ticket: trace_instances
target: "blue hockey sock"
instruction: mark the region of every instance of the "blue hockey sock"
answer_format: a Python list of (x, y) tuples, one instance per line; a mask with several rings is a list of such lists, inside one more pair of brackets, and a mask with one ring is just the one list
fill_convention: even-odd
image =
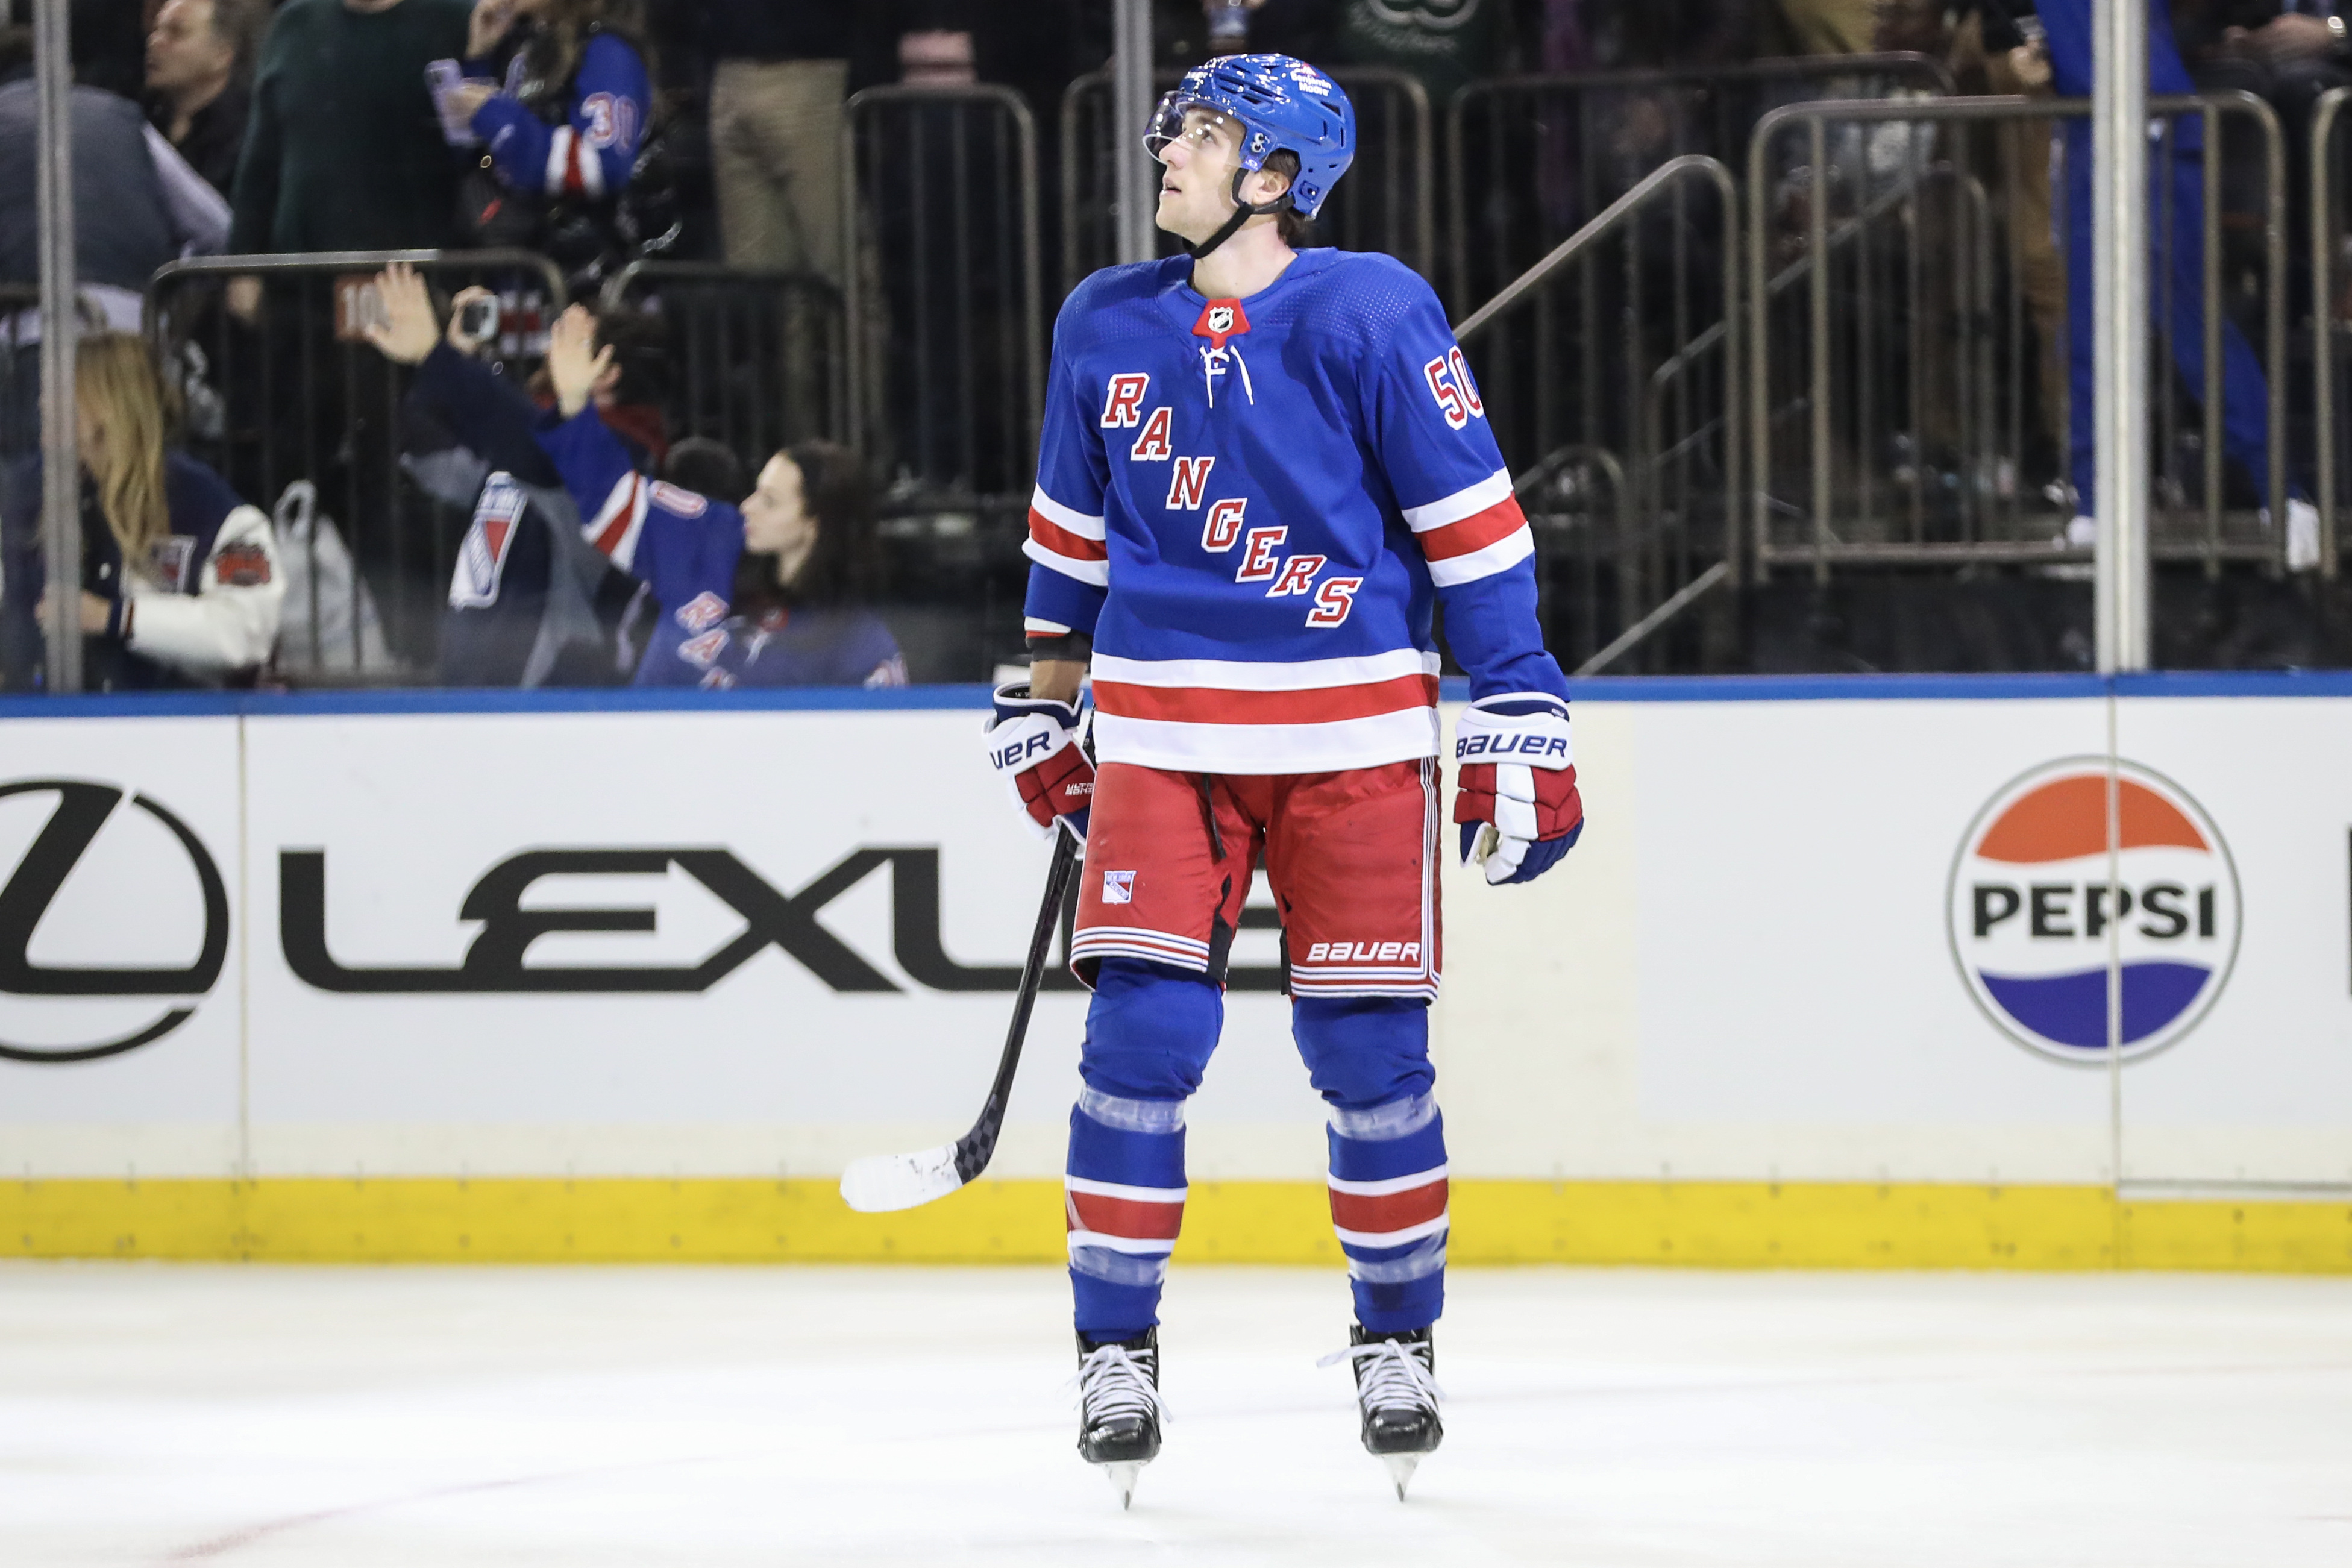
[(1293, 1030), (1328, 1110), (1329, 1195), (1336, 1233), (1347, 1258), (1358, 1320), (1375, 1333), (1399, 1332), (1430, 1326), (1442, 1312), (1449, 1216), (1446, 1154), (1427, 1052), (1427, 1004), (1409, 998), (1305, 999), (1296, 1004)]
[(1097, 974), (1081, 1065), (1085, 1089), (1073, 1110), (1066, 1184), (1066, 1225), (1077, 1330), (1090, 1343), (1129, 1340), (1155, 1325), (1160, 1289), (1185, 1201), (1184, 1102), (1197, 1087), (1222, 1024), (1222, 992), (1203, 976), (1131, 959), (1107, 958)]

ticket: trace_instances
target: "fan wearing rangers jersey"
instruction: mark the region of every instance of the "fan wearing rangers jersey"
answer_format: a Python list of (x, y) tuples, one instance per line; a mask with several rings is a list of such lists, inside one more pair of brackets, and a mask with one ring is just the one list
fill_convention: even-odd
[[(1073, 831), (1087, 846), (1072, 960), (1093, 991), (1069, 1147), (1066, 1212), (1081, 1366), (1081, 1451), (1126, 1491), (1159, 1446), (1157, 1306), (1185, 1198), (1184, 1110), (1220, 1036), (1223, 972), (1255, 864), (1262, 856), (1281, 915), (1297, 1044), (1328, 1109), (1331, 1209), (1359, 1318), (1350, 1344), (1365, 1447), (1388, 1460), (1399, 1488), (1441, 1436), (1430, 1331), (1441, 1311), (1448, 1222), (1446, 1152), (1427, 1047), (1427, 1010), (1440, 979), (1437, 609), (1475, 699), (1457, 728), (1454, 824), (1490, 884), (1527, 881), (1556, 862), (1581, 830), (1563, 675), (1540, 641), (1530, 536), (1465, 360), (1428, 284), (1389, 257), (1293, 247), (1353, 155), (1353, 111), (1329, 77), (1285, 55), (1212, 59), (1163, 100), (1146, 141), (1163, 168), (1157, 218), (1192, 254), (1098, 271), (1075, 290), (1057, 319), (1028, 544), (1031, 681), (999, 689), (988, 752), (1038, 825)], [(1094, 762), (1078, 742), (1081, 679), (1091, 662)]]
[[(470, 25), (465, 82), (451, 92), (450, 110), (464, 117), (500, 184), (509, 191), (553, 202), (609, 200), (628, 185), (649, 120), (653, 95), (641, 51), (620, 31), (572, 17), (560, 31), (543, 0), (478, 0)], [(484, 79), (497, 76), (491, 57), (519, 21), (538, 24), (508, 62), (503, 89), (495, 90)], [(594, 19), (603, 6), (572, 7)], [(569, 81), (560, 75), (569, 51)]]

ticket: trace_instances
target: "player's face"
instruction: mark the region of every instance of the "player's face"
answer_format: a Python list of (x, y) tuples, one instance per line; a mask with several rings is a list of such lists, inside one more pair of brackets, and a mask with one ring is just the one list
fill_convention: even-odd
[(1238, 158), (1239, 132), (1235, 123), (1205, 109), (1192, 109), (1185, 112), (1181, 131), (1158, 151), (1163, 172), (1156, 216), (1157, 226), (1190, 240), (1202, 241), (1215, 233), (1232, 212), (1231, 186)]
[(762, 468), (755, 491), (741, 503), (746, 551), (776, 554), (790, 562), (803, 556), (814, 542), (818, 523), (806, 508), (803, 473), (790, 456), (778, 452)]

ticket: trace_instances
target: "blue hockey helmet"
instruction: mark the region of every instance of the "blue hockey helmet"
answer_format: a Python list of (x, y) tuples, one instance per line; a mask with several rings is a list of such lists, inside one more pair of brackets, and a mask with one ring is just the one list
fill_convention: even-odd
[(1334, 184), (1350, 165), (1356, 151), (1355, 116), (1347, 94), (1328, 74), (1301, 60), (1283, 54), (1248, 54), (1214, 58), (1189, 70), (1175, 89), (1161, 99), (1145, 135), (1145, 144), (1154, 157), (1181, 132), (1186, 110), (1199, 108), (1234, 120), (1242, 131), (1240, 169), (1255, 172), (1277, 151), (1290, 151), (1301, 164), (1290, 186), (1289, 204), (1305, 217), (1315, 217)]

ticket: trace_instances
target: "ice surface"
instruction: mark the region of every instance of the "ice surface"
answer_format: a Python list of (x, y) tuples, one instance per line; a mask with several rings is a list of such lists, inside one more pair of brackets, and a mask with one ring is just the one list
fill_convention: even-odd
[(1162, 1334), (1171, 1425), (1129, 1512), (1075, 1452), (1064, 1281), (1050, 1269), (397, 1269), (15, 1264), (0, 1266), (0, 1563), (17, 1568), (203, 1563), (331, 1568), (703, 1568), (808, 1563), (1196, 1564), (1548, 1563), (1595, 1568), (2342, 1567), (2352, 1561), (2352, 1279), (2141, 1276), (1814, 1275), (1462, 1270), (1438, 1342), (1449, 1435), (1400, 1505), (1382, 1465), (1357, 1447), (1347, 1373), (1313, 1363), (1346, 1340), (1345, 1283), (1333, 1272), (1178, 1268)]

